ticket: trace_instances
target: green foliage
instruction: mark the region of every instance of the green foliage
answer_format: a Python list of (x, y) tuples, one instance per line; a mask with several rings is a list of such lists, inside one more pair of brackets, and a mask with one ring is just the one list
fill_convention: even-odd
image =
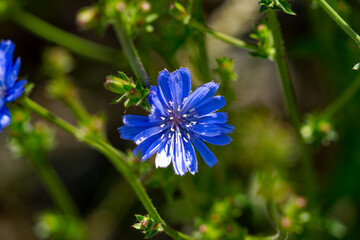
[(255, 32), (250, 34), (250, 37), (256, 40), (257, 40), (257, 45), (258, 47), (256, 51), (250, 52), (251, 55), (255, 57), (266, 58), (273, 60), (274, 60), (276, 50), (275, 50), (274, 46), (274, 42), (272, 33), (267, 24), (266, 21), (264, 21), (260, 24), (255, 25)]
[(259, 5), (260, 3), (260, 12), (263, 12), (269, 9), (274, 10), (281, 10), (288, 14), (292, 15), (296, 15), (291, 9), (291, 8), (287, 0), (260, 0)]
[(53, 149), (55, 145), (55, 135), (52, 129), (48, 127), (46, 123), (41, 121), (37, 122), (34, 126), (30, 122), (30, 116), (28, 112), (19, 108), (12, 108), (11, 113), (13, 117), (10, 127), (11, 129), (11, 134), (9, 140), (9, 146), (13, 153), (17, 156), (25, 157), (30, 159), (33, 161), (43, 161), (47, 153)]
[(177, 20), (183, 23), (183, 24), (187, 24), (190, 22), (191, 18), (190, 10), (191, 10), (192, 5), (192, 1), (188, 1), (188, 4), (186, 8), (181, 2), (177, 1), (174, 1), (170, 6), (170, 14)]
[(99, 17), (100, 19), (99, 9), (98, 5), (91, 5), (93, 6), (89, 6), (81, 8), (78, 12), (76, 16), (76, 22), (78, 27), (82, 30), (87, 30), (95, 28), (99, 25)]
[(237, 79), (237, 76), (235, 72), (234, 71), (234, 65), (233, 60), (227, 57), (224, 57), (216, 59), (217, 64), (217, 68), (213, 71), (218, 74), (221, 79), (223, 83), (227, 83), (231, 81), (233, 81)]
[(337, 132), (334, 128), (332, 121), (324, 117), (319, 114), (313, 113), (314, 114), (309, 114), (306, 118), (306, 119), (301, 128), (301, 132), (302, 136), (306, 143), (311, 144), (321, 144), (326, 146), (333, 142), (337, 140), (338, 136)]
[(153, 22), (159, 17), (158, 13), (152, 11), (152, 5), (149, 1), (141, 0), (132, 1), (122, 0), (102, 0), (95, 4), (81, 9), (80, 9), (77, 15), (76, 22), (80, 29), (84, 30), (95, 29), (99, 34), (103, 34), (107, 27), (115, 21), (116, 17), (120, 14), (122, 17), (129, 35), (134, 37), (143, 31), (148, 32), (153, 32), (154, 30)]
[(303, 227), (311, 221), (311, 215), (306, 209), (307, 201), (304, 197), (298, 196), (293, 196), (288, 199), (288, 200), (284, 205), (282, 209), (282, 216), (280, 220), (280, 225), (286, 232), (291, 233), (295, 233), (299, 234), (303, 233), (304, 229), (305, 228)]
[(124, 105), (127, 110), (131, 105), (139, 106), (143, 107), (145, 110), (150, 111), (150, 106), (147, 101), (147, 97), (149, 93), (149, 89), (143, 87), (142, 83), (139, 81), (134, 83), (132, 79), (128, 77), (125, 73), (119, 71), (117, 76), (112, 75), (108, 76), (105, 83), (105, 87), (110, 91), (119, 95), (112, 103), (116, 104), (124, 100)]
[(0, 3), (0, 20), (5, 19), (11, 17), (11, 13), (14, 7), (16, 7), (16, 3), (15, 0), (1, 0)]
[(199, 218), (196, 222), (198, 229), (194, 234), (196, 239), (217, 240), (217, 239), (230, 240), (242, 240), (246, 239), (247, 230), (240, 226), (236, 220), (241, 217), (243, 208), (247, 205), (247, 197), (241, 194), (238, 194), (231, 197), (215, 201), (214, 204), (208, 212), (205, 218)]
[(55, 76), (69, 74), (74, 69), (75, 65), (75, 61), (73, 57), (70, 52), (65, 49), (61, 47), (49, 47), (45, 49), (45, 50), (42, 57), (43, 62), (42, 66), (43, 68), (43, 72), (48, 76)]
[(220, 89), (222, 93), (229, 103), (235, 99), (236, 94), (231, 84), (231, 82), (236, 80), (238, 76), (236, 74), (234, 70), (234, 65), (233, 60), (227, 57), (224, 57), (216, 59), (217, 64), (217, 68), (213, 71), (220, 77), (221, 81)]
[(353, 70), (359, 71), (360, 69), (360, 62), (356, 64), (355, 64), (353, 68)]
[(160, 232), (164, 231), (160, 223), (156, 223), (149, 215), (144, 216), (140, 215), (136, 215), (136, 218), (138, 222), (133, 225), (134, 228), (140, 230), (144, 233), (145, 237), (145, 239), (147, 239), (151, 238)]
[(81, 224), (75, 219), (64, 216), (55, 212), (47, 211), (40, 214), (36, 217), (36, 224), (34, 228), (34, 231), (37, 237), (41, 239), (64, 240), (78, 240), (83, 239), (83, 232), (84, 230)]

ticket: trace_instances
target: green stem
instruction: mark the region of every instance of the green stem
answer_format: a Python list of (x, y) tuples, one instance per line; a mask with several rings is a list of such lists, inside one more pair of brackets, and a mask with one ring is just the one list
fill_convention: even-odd
[(338, 98), (329, 105), (326, 109), (322, 111), (321, 115), (326, 118), (330, 118), (331, 117), (337, 112), (357, 93), (360, 88), (360, 76), (358, 76), (345, 90)]
[(250, 43), (248, 43), (244, 41), (230, 36), (220, 32), (213, 30), (206, 26), (196, 21), (192, 20), (188, 25), (189, 26), (200, 31), (205, 32), (209, 34), (218, 39), (228, 43), (234, 46), (245, 49), (246, 50), (256, 50), (259, 48), (255, 45)]
[(114, 28), (119, 41), (125, 54), (127, 57), (131, 67), (137, 79), (141, 79), (147, 88), (148, 87), (149, 87), (151, 83), (148, 75), (143, 65), (136, 49), (132, 41), (128, 35), (124, 22), (121, 15), (119, 14), (114, 24)]
[(280, 25), (278, 21), (277, 16), (275, 11), (269, 10), (268, 15), (269, 26), (273, 34), (274, 40), (274, 45), (276, 50), (275, 59), (280, 75), (288, 111), (292, 123), (296, 131), (297, 136), (301, 144), (302, 151), (303, 155), (302, 157), (303, 173), (305, 179), (307, 194), (311, 203), (314, 199), (316, 191), (315, 184), (316, 184), (314, 172), (312, 162), (311, 152), (308, 145), (305, 144), (301, 135), (300, 130), (300, 125), (301, 121), (299, 112), (296, 100), (296, 97), (293, 85), (290, 71), (288, 65), (285, 53), (285, 49), (283, 43)]
[(184, 234), (174, 230), (168, 226), (159, 214), (151, 201), (139, 179), (135, 175), (132, 171), (128, 164), (126, 163), (127, 155), (111, 146), (106, 140), (98, 136), (92, 137), (89, 135), (82, 135), (81, 130), (65, 121), (53, 115), (47, 110), (31, 100), (25, 97), (21, 102), (23, 106), (36, 113), (45, 119), (59, 127), (78, 139), (78, 140), (87, 144), (91, 146), (99, 151), (107, 157), (114, 166), (128, 181), (139, 198), (141, 202), (151, 217), (157, 222), (161, 224), (163, 228), (165, 233), (171, 237), (176, 240), (192, 240), (192, 238)]
[(116, 64), (116, 61), (119, 57), (119, 52), (111, 48), (103, 46), (69, 33), (56, 27), (29, 13), (20, 9), (18, 9), (13, 11), (12, 16), (12, 20), (24, 28), (46, 40), (65, 47), (74, 52), (80, 55), (96, 60), (102, 61), (108, 63)]
[(41, 178), (47, 190), (55, 203), (64, 215), (80, 219), (80, 215), (76, 206), (64, 185), (54, 170), (46, 160), (38, 159), (32, 159), (31, 162), (36, 171)]
[(353, 39), (358, 46), (360, 46), (360, 37), (350, 26), (325, 0), (317, 0), (318, 3), (330, 16), (348, 35)]

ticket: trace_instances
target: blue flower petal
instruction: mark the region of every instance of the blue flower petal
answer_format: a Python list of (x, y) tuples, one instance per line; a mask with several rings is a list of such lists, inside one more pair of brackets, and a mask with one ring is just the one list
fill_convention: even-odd
[(182, 111), (181, 109), (180, 115), (182, 115), (186, 113), (190, 110), (191, 111), (193, 107), (197, 105), (205, 95), (209, 92), (209, 88), (205, 87), (198, 87), (194, 92), (190, 94), (188, 98), (184, 101)]
[[(133, 154), (136, 156), (140, 154), (141, 154), (142, 158), (143, 158), (146, 153), (148, 156), (151, 149), (149, 149), (155, 141), (160, 141), (161, 139), (161, 134), (157, 134), (148, 138), (139, 145), (134, 149)], [(145, 158), (144, 162), (146, 160)]]
[(183, 84), (182, 77), (179, 71), (180, 70), (173, 71), (175, 72), (170, 73), (169, 86), (171, 90), (172, 101), (174, 105), (174, 109), (176, 109), (182, 104), (183, 98)]
[(232, 138), (227, 135), (223, 134), (221, 135), (220, 135), (212, 137), (204, 136), (200, 135), (199, 138), (204, 141), (211, 144), (218, 145), (225, 145), (229, 144), (232, 140)]
[(196, 121), (199, 123), (224, 123), (228, 121), (227, 113), (223, 112), (218, 112), (214, 113), (211, 113), (206, 115), (199, 118), (189, 118), (190, 121)]
[(232, 126), (232, 125), (225, 123), (223, 124), (217, 124), (219, 128), (220, 126), (221, 133), (226, 134), (232, 133), (235, 128), (235, 127)]
[(1, 128), (3, 128), (9, 126), (11, 121), (11, 118), (9, 110), (5, 104), (2, 109), (0, 111), (0, 124)]
[(195, 107), (195, 109), (194, 114), (195, 114), (200, 117), (211, 113), (225, 106), (226, 102), (223, 96), (216, 96), (202, 103)]
[(15, 63), (12, 68), (7, 74), (5, 81), (5, 87), (6, 89), (10, 89), (13, 85), (14, 87), (15, 82), (17, 79), (20, 67), (21, 61), (20, 62), (20, 57), (18, 57)]
[(11, 69), (13, 58), (12, 56), (15, 48), (15, 46), (10, 40), (0, 41), (0, 87), (2, 87), (2, 89), (5, 85), (5, 80), (8, 73)]
[(137, 127), (131, 126), (123, 126), (119, 128), (118, 128), (120, 135), (120, 137), (126, 140), (133, 140), (135, 136), (139, 134), (141, 132), (149, 128), (148, 126)]
[(198, 151), (207, 165), (212, 168), (215, 164), (219, 163), (218, 162), (215, 156), (209, 149), (201, 140), (196, 137), (192, 135), (191, 138), (191, 140), (195, 147)]
[(199, 135), (203, 135), (206, 136), (211, 137), (219, 135), (222, 133), (221, 128), (221, 127), (214, 124), (195, 124), (195, 125), (188, 128), (190, 131)]
[(154, 105), (152, 105), (151, 110), (151, 112), (149, 116), (149, 122), (158, 122), (163, 121), (162, 118), (164, 118), (161, 112), (158, 110), (157, 109)]
[(171, 91), (169, 87), (169, 85), (170, 73), (165, 69), (159, 73), (158, 80), (158, 85), (161, 93), (166, 103), (167, 103), (172, 100), (171, 95)]
[(184, 143), (183, 141), (185, 153), (185, 163), (190, 172), (190, 173), (194, 175), (198, 170), (198, 166), (196, 156), (195, 150), (189, 139), (185, 136), (183, 137)]
[(177, 174), (182, 176), (183, 175), (187, 172), (187, 168), (185, 162), (185, 156), (184, 142), (179, 133), (180, 133), (178, 129), (173, 135), (174, 141), (173, 139), (174, 143), (173, 152), (174, 150), (173, 157), (173, 161), (174, 169)]
[(200, 100), (205, 101), (214, 96), (217, 91), (219, 88), (219, 84), (216, 83), (212, 81), (212, 82), (207, 83), (201, 86), (204, 87), (205, 87), (209, 89), (208, 93)]
[(142, 154), (141, 161), (145, 161), (151, 157), (156, 151), (158, 151), (159, 148), (162, 142), (166, 142), (163, 139), (159, 138), (157, 138)]
[(169, 166), (171, 162), (171, 150), (170, 152), (171, 145), (171, 141), (166, 139), (163, 141), (162, 142), (158, 150), (158, 152), (155, 161), (156, 168), (160, 167), (161, 168), (165, 168)]
[(191, 77), (190, 72), (188, 68), (182, 68), (182, 66), (179, 70), (179, 72), (181, 76), (183, 86), (182, 91), (183, 89), (182, 99), (183, 99), (189, 96), (191, 91)]
[(0, 97), (0, 110), (3, 108), (6, 103), (4, 98)]
[(159, 123), (149, 122), (149, 118), (150, 117), (146, 116), (133, 115), (130, 114), (128, 115), (123, 116), (123, 121), (124, 125), (129, 126), (152, 126), (159, 125)]
[(22, 81), (17, 81), (13, 87), (8, 90), (6, 97), (6, 101), (8, 102), (12, 102), (16, 100), (16, 99), (22, 95), (25, 89), (24, 86), (27, 82), (26, 80), (20, 80)]
[(159, 94), (158, 88), (155, 86), (151, 86), (149, 96), (149, 103), (154, 106), (160, 112), (162, 116), (167, 116), (168, 114), (166, 110), (167, 107), (162, 104), (164, 104), (159, 97), (158, 92)]
[(167, 129), (171, 127), (171, 125), (167, 124), (163, 125), (165, 126), (157, 126), (148, 128), (140, 133), (134, 137), (133, 141), (138, 145), (140, 144), (147, 139), (152, 136), (159, 133), (163, 133), (164, 134)]

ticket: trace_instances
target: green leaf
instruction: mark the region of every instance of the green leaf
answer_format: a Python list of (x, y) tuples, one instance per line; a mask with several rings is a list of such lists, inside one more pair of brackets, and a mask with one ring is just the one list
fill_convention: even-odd
[(286, 13), (292, 15), (296, 15), (291, 9), (290, 4), (286, 1), (288, 0), (262, 0), (259, 2), (260, 8), (260, 13), (265, 11), (269, 9), (274, 10), (281, 10)]
[(141, 228), (141, 223), (135, 223), (135, 224), (131, 226), (134, 228), (140, 230)]
[(360, 70), (360, 62), (354, 65), (353, 70), (358, 71)]
[(142, 215), (135, 215), (135, 216), (138, 222), (139, 220), (139, 222), (142, 221), (145, 217)]

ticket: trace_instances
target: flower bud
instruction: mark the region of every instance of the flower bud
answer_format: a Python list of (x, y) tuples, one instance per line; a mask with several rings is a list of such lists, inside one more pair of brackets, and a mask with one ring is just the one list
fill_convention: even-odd
[(108, 76), (105, 83), (105, 87), (110, 91), (117, 94), (122, 94), (126, 93), (125, 86), (129, 86), (129, 82), (128, 82), (125, 80), (115, 76)]
[(142, 11), (147, 12), (151, 10), (151, 4), (149, 2), (145, 1), (141, 3), (140, 7)]
[(99, 15), (98, 8), (95, 6), (91, 6), (83, 8), (82, 8), (78, 13), (76, 17), (76, 23), (79, 28), (84, 30), (92, 28), (96, 26), (98, 22), (98, 13)]
[(172, 16), (176, 19), (185, 23), (188, 23), (190, 19), (190, 16), (183, 5), (179, 2), (175, 2), (170, 5), (170, 12)]

